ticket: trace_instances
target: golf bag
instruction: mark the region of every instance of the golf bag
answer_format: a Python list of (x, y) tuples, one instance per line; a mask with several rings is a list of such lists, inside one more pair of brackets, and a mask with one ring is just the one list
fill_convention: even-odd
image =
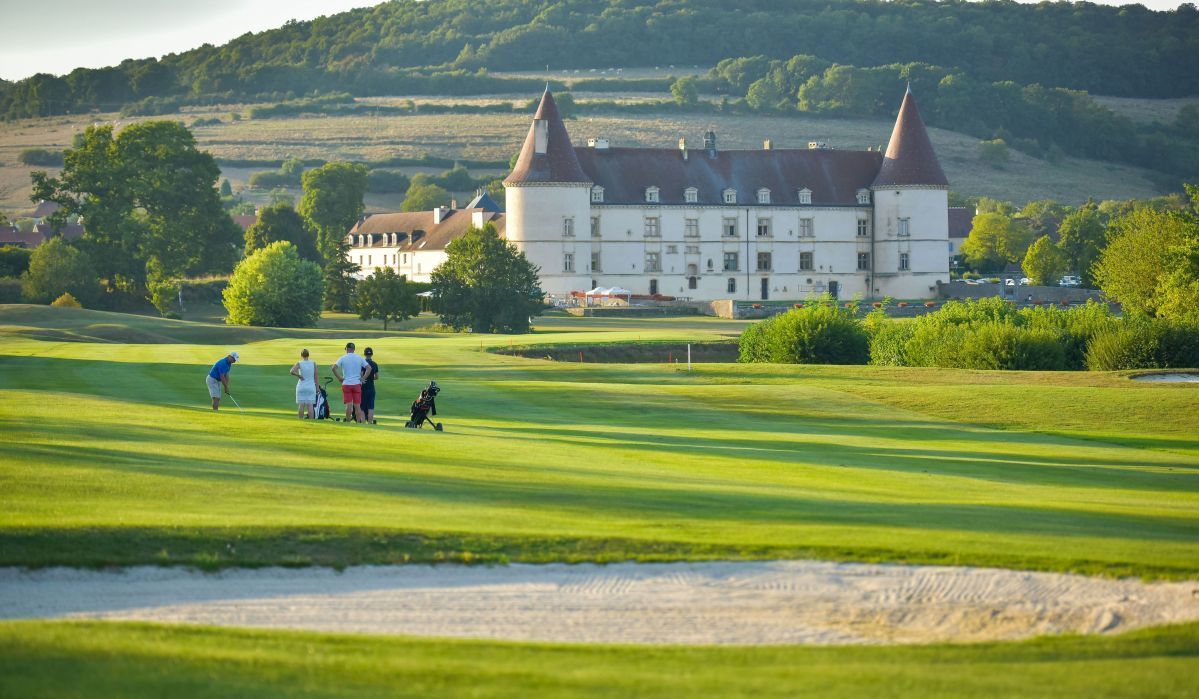
[[(316, 419), (330, 419), (330, 413), (327, 392), (324, 386), (317, 385), (317, 390), (316, 401), (314, 407)], [(327, 379), (324, 384), (326, 385), (333, 379)]]
[(410, 420), (406, 422), (405, 427), (409, 428), (420, 429), (426, 421), (437, 431), (443, 431), (442, 423), (435, 422), (428, 417), (431, 411), (435, 417), (436, 413), (435, 398), (440, 391), (435, 382), (430, 382), (430, 386), (422, 391), (418, 399), (412, 403)]

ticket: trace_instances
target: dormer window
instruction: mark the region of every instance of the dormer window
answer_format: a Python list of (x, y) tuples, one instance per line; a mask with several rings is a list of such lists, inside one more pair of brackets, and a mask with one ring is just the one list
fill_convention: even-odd
[(698, 192), (697, 188), (693, 187), (689, 187), (684, 190), (684, 199), (685, 203), (696, 203), (698, 200)]
[(809, 205), (812, 203), (811, 190), (803, 188), (798, 191), (798, 198), (800, 204)]
[(645, 201), (648, 203), (659, 203), (659, 188), (652, 186), (645, 189)]
[(604, 200), (604, 188), (599, 186), (593, 186), (591, 190), (591, 202), (596, 203), (602, 203)]
[(870, 203), (870, 197), (869, 190), (865, 189), (858, 189), (856, 197), (857, 203), (862, 205), (866, 205)]
[(762, 188), (757, 191), (757, 200), (758, 204), (771, 204), (771, 191), (767, 188)]
[(723, 195), (722, 199), (725, 204), (735, 204), (737, 200), (736, 189), (727, 189), (723, 191)]

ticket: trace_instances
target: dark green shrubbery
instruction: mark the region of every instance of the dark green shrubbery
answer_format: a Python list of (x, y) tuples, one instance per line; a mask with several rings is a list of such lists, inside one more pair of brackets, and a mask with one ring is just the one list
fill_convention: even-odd
[(28, 270), (32, 253), (30, 249), (13, 246), (0, 247), (0, 277), (18, 277)]
[(22, 285), (19, 279), (12, 277), (0, 277), (0, 304), (14, 304), (22, 302)]
[(1085, 359), (1087, 370), (1121, 370), (1145, 368), (1199, 368), (1199, 327), (1140, 317), (1126, 320), (1122, 325), (1096, 335), (1087, 348)]
[(751, 326), (741, 335), (739, 356), (741, 362), (762, 362), (820, 364), (865, 364), (869, 357), (869, 340), (863, 322), (856, 317), (855, 309), (843, 309), (828, 301), (817, 303), (810, 303)]

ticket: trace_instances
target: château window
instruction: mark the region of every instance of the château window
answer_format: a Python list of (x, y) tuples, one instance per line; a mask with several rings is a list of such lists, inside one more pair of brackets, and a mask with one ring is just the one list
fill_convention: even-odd
[(771, 237), (771, 219), (758, 219), (757, 224), (757, 237)]
[(686, 245), (685, 248), (685, 254), (699, 254), (700, 250), (699, 245)]
[(666, 254), (677, 254), (678, 250), (677, 245), (666, 245)]
[(866, 205), (870, 203), (870, 192), (866, 189), (859, 189), (857, 192), (857, 203), (862, 205)]
[(645, 272), (661, 272), (660, 254), (656, 252), (645, 252)]
[(727, 218), (723, 220), (723, 235), (726, 237), (735, 237), (738, 235), (737, 228), (737, 219), (733, 218)]
[(645, 201), (649, 203), (659, 203), (659, 187), (648, 187), (645, 191)]
[(604, 191), (603, 187), (596, 186), (591, 188), (591, 202), (596, 203), (602, 203), (604, 200)]
[(727, 292), (731, 294), (736, 292), (736, 278), (729, 278), (727, 284)]
[(736, 191), (733, 189), (726, 189), (723, 193), (723, 202), (726, 204), (734, 204), (737, 202)]
[(685, 220), (685, 232), (684, 234), (686, 238), (699, 238), (699, 230), (698, 219), (691, 218)]
[(684, 195), (684, 201), (687, 203), (696, 203), (698, 200), (698, 192), (697, 188), (693, 187), (685, 188)]
[(767, 188), (762, 188), (757, 191), (757, 204), (771, 204), (771, 191)]
[(573, 217), (568, 217), (563, 220), (563, 233), (564, 237), (574, 237), (574, 221)]
[(660, 237), (660, 219), (657, 217), (646, 217), (644, 220), (644, 233), (645, 237)]
[(811, 271), (813, 268), (813, 252), (801, 252), (800, 254), (799, 267), (800, 271)]
[(649, 294), (652, 296), (658, 295), (659, 291), (658, 279), (651, 279), (649, 282)]
[(688, 276), (688, 289), (694, 290), (698, 288), (698, 278), (695, 276)]
[(866, 252), (859, 252), (857, 255), (857, 271), (869, 271), (870, 267), (870, 253)]
[(574, 253), (565, 253), (563, 267), (565, 272), (574, 272)]
[(799, 222), (799, 236), (802, 238), (807, 238), (814, 237), (814, 219), (810, 218), (802, 218)]
[(857, 237), (869, 237), (869, 223), (867, 219), (862, 218), (857, 220)]
[(724, 252), (724, 271), (738, 271), (738, 252)]
[(800, 204), (810, 205), (812, 203), (811, 190), (805, 188), (798, 190), (798, 198)]
[(898, 236), (910, 236), (910, 218), (898, 218)]
[(762, 272), (771, 270), (772, 254), (769, 252), (757, 252), (757, 271)]
[(601, 256), (600, 252), (591, 252), (591, 271), (596, 272), (602, 270), (601, 263)]
[(592, 237), (600, 237), (600, 219), (597, 215), (590, 218), (590, 233)]
[(905, 252), (901, 252), (899, 255), (899, 271), (909, 271), (910, 267), (910, 260), (909, 253)]

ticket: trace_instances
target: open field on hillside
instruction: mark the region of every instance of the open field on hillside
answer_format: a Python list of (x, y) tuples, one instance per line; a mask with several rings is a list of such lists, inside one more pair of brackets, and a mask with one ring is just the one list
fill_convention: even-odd
[(1063, 637), (1003, 644), (860, 648), (765, 647), (723, 648), (584, 646), (388, 638), (109, 623), (0, 622), (0, 692), (6, 696), (155, 696), (220, 698), (450, 696), (497, 697), (795, 697), (887, 696), (892, 697), (1168, 697), (1190, 696), (1199, 660), (1199, 624), (1167, 627), (1112, 637)]
[[(198, 118), (221, 118), (222, 124), (194, 128), (200, 146), (220, 158), (278, 160), (289, 157), (378, 161), (397, 156), (417, 158), (427, 154), (440, 157), (506, 161), (519, 147), (528, 129), (529, 117), (525, 114), (328, 116), (232, 121), (230, 111), (244, 112), (248, 105), (226, 105), (192, 109), (170, 117), (189, 123)], [(618, 116), (583, 116), (567, 124), (577, 145), (591, 135), (606, 136), (613, 144), (675, 148), (681, 135), (701, 144), (704, 130), (714, 128), (722, 148), (759, 148), (765, 138), (773, 139), (776, 147), (805, 147), (809, 140), (823, 140), (838, 148), (863, 148), (886, 143), (893, 124), (890, 120), (832, 119), (799, 116), (778, 117), (747, 115), (727, 116), (662, 114)], [(1048, 197), (1076, 205), (1088, 199), (1122, 199), (1153, 196), (1160, 193), (1142, 170), (1116, 163), (1068, 158), (1056, 165), (1013, 151), (1009, 165), (999, 170), (978, 161), (978, 139), (959, 133), (933, 129), (929, 132), (954, 190), (966, 195), (983, 195), (1020, 202)], [(30, 168), (19, 164), (16, 158), (25, 147), (60, 149), (69, 145), (73, 135), (92, 123), (129, 123), (110, 113), (0, 123), (0, 209), (12, 214), (33, 208), (28, 201)], [(241, 187), (252, 170), (235, 170), (226, 175)], [(398, 197), (386, 197), (368, 202), (382, 209), (398, 205)], [(439, 102), (471, 102), (468, 98), (419, 98)], [(615, 98), (646, 99), (646, 94), (619, 95)], [(613, 99), (612, 95), (593, 93), (592, 98)], [(380, 104), (407, 98), (377, 98)]]
[(1095, 101), (1113, 111), (1136, 121), (1151, 123), (1156, 122), (1167, 124), (1172, 123), (1183, 106), (1190, 104), (1199, 108), (1199, 96), (1173, 99), (1153, 99), (1100, 96), (1094, 96)]
[[(666, 364), (623, 365), (546, 362), (479, 351), (517, 343), (714, 339), (737, 333), (744, 324), (714, 319), (669, 320), (545, 318), (534, 335), (518, 337), (422, 334), (420, 318), (405, 332), (248, 329), (44, 307), (0, 306), (0, 425), (7, 443), (0, 474), (0, 565), (187, 563), (201, 566), (461, 560), (575, 561), (788, 558), (942, 563), (1180, 578), (1199, 574), (1199, 441), (1194, 432), (1199, 392), (1188, 386), (1139, 384), (1105, 373), (1016, 373), (858, 367), (699, 365), (691, 372)], [(377, 427), (297, 422), (292, 415), (293, 385), (287, 369), (303, 345), (326, 367), (347, 339), (370, 341), (383, 368)], [(245, 409), (210, 413), (201, 379), (208, 365), (232, 345), (244, 355), (233, 376), (233, 392)], [(445, 387), (439, 403), (447, 433), (403, 430), (406, 405), (429, 378)]]

